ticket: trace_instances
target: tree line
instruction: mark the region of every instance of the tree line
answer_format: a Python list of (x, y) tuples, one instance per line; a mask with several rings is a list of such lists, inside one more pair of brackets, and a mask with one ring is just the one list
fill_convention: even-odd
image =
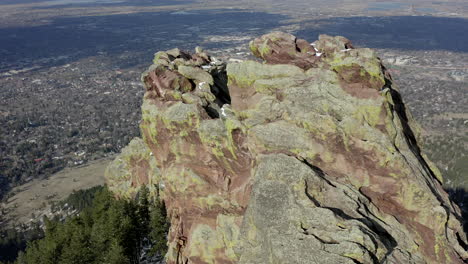
[[(161, 259), (165, 254), (167, 250), (166, 238), (169, 225), (164, 204), (157, 199), (149, 200), (148, 189), (144, 185), (135, 200), (123, 200), (115, 199), (112, 193), (105, 186), (95, 194), (91, 205), (83, 209), (80, 214), (67, 219), (64, 223), (45, 218), (45, 234), (43, 238), (28, 243), (25, 251), (20, 253), (14, 264), (31, 264), (35, 263), (52, 264), (58, 263), (75, 264), (105, 263), (114, 264), (140, 263), (146, 258)], [(86, 195), (87, 200), (90, 195)]]

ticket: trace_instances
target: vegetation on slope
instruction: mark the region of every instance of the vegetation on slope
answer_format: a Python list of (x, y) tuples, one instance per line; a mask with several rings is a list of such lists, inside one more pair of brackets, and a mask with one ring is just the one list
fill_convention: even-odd
[[(110, 191), (105, 187), (95, 193), (91, 206), (84, 208), (81, 213), (68, 219), (63, 223), (45, 218), (45, 234), (44, 238), (28, 243), (26, 250), (20, 253), (15, 263), (21, 264), (38, 263), (138, 263), (147, 254), (155, 256), (164, 256), (166, 249), (166, 235), (168, 227), (164, 205), (158, 201), (149, 201), (147, 187), (142, 187), (138, 199), (130, 201), (115, 199)], [(83, 202), (76, 197), (67, 199), (75, 202), (78, 207), (83, 206)], [(91, 192), (79, 192), (80, 196), (85, 200), (89, 199)]]

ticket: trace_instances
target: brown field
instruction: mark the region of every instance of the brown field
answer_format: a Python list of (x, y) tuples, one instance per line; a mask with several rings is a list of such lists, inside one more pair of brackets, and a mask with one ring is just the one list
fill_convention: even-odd
[[(29, 222), (34, 218), (38, 219), (41, 215), (50, 213), (50, 209), (52, 201), (60, 201), (64, 199), (75, 190), (86, 189), (99, 185), (105, 184), (104, 174), (106, 167), (112, 159), (108, 157), (91, 162), (85, 165), (73, 168), (67, 168), (53, 175), (46, 179), (37, 179), (13, 189), (15, 195), (9, 198), (8, 201), (1, 206), (8, 211), (8, 215), (7, 224), (10, 225)], [(14, 223), (8, 219), (15, 219)], [(31, 216), (33, 212), (35, 217)]]

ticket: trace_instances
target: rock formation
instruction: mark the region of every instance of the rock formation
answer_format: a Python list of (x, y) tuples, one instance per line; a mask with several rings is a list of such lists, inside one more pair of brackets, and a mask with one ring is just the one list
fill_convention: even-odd
[(164, 200), (172, 226), (168, 236), (169, 251), (166, 257), (168, 263), (395, 263), (462, 263), (467, 260), (467, 237), (462, 228), (459, 208), (449, 200), (447, 193), (441, 188), (441, 174), (423, 154), (418, 144), (419, 131), (389, 74), (372, 49), (353, 47), (347, 38), (322, 35), (313, 44), (285, 33), (275, 32), (251, 41), (250, 47), (254, 55), (263, 60), (226, 64), (214, 60), (200, 49), (193, 55), (176, 49), (155, 54), (154, 63), (142, 76), (146, 91), (143, 102), (141, 128), (142, 139), (135, 139), (110, 166), (107, 173), (109, 186), (119, 197), (133, 197), (143, 183)]

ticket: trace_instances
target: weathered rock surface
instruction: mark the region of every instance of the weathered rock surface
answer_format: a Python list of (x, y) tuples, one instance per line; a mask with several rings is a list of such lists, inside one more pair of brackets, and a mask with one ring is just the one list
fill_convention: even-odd
[(160, 172), (152, 152), (140, 138), (134, 138), (124, 149), (123, 147), (121, 154), (106, 168), (106, 179), (108, 184), (116, 194), (123, 198), (130, 198), (135, 197), (142, 185), (148, 186), (150, 193), (155, 196), (158, 191), (158, 185), (160, 182)]
[(254, 54), (267, 63), (248, 61), (226, 65), (211, 61), (209, 56), (201, 50), (192, 55), (176, 50), (157, 53), (153, 65), (141, 76), (146, 88), (142, 109), (141, 131), (143, 138), (134, 140), (108, 169), (109, 186), (117, 195), (128, 197), (136, 194), (139, 185), (147, 184), (165, 200), (171, 222), (167, 263), (442, 263), (462, 263), (468, 259), (466, 235), (462, 229), (460, 211), (448, 198), (440, 183), (440, 174), (423, 155), (417, 143), (418, 129), (405, 106), (390, 76), (371, 49), (353, 49), (349, 40), (342, 37), (322, 36), (312, 44), (288, 34), (276, 32), (252, 41), (250, 46)]

